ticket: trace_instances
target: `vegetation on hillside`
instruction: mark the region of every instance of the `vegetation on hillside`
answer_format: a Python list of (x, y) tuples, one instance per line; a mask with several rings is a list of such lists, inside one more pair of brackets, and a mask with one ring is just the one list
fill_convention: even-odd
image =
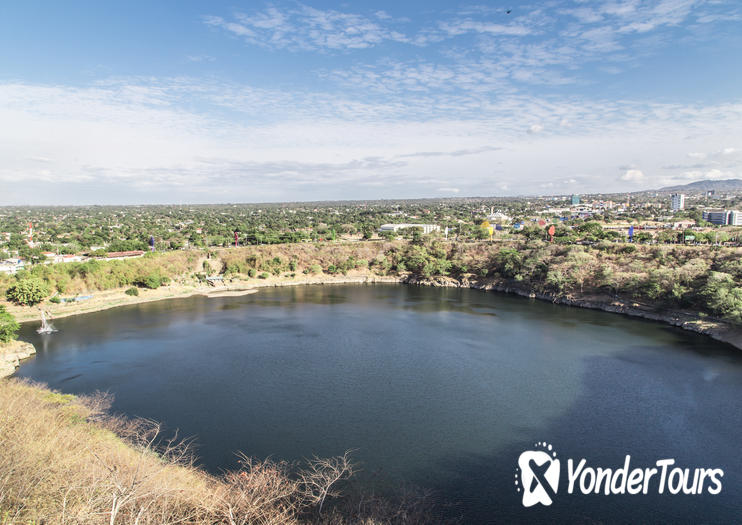
[(16, 339), (17, 333), (20, 327), (13, 315), (8, 312), (7, 311), (4, 305), (0, 305), (0, 343), (8, 343)]
[[(147, 289), (156, 288), (171, 281), (197, 283), (211, 273), (235, 280), (295, 279), (299, 276), (365, 274), (421, 277), (447, 276), (506, 283), (539, 293), (573, 297), (594, 295), (640, 302), (664, 309), (691, 309), (736, 323), (742, 322), (742, 262), (736, 248), (674, 245), (648, 245), (613, 242), (600, 238), (585, 244), (564, 244), (527, 238), (518, 241), (465, 243), (419, 238), (413, 241), (329, 243), (270, 245), (212, 251), (198, 250), (153, 254), (137, 259), (106, 262), (100, 261), (35, 266), (14, 276), (0, 277), (0, 289), (9, 299), (22, 304), (35, 304), (39, 296), (18, 295), (18, 290), (29, 290), (28, 282), (34, 282), (33, 290), (45, 290), (45, 296), (52, 292), (75, 294), (126, 287)], [(597, 235), (600, 230), (587, 228)]]
[(19, 304), (30, 305), (38, 303), (39, 294), (46, 298), (50, 293), (70, 294), (106, 290), (134, 285), (146, 288), (157, 288), (173, 277), (186, 275), (200, 269), (197, 262), (205, 255), (200, 251), (162, 253), (126, 260), (102, 261), (93, 259), (85, 262), (76, 262), (51, 265), (37, 264), (12, 276), (0, 275), (0, 290), (10, 300)]
[(22, 276), (7, 288), (6, 295), (8, 299), (18, 304), (28, 306), (32, 306), (39, 303), (49, 295), (50, 291), (49, 287), (46, 281), (34, 276)]
[(425, 245), (410, 245), (394, 250), (390, 257), (393, 271), (410, 271), (422, 277), (468, 274), (510, 284), (539, 293), (576, 297), (598, 295), (630, 301), (639, 301), (659, 309), (691, 309), (737, 323), (742, 323), (742, 261), (737, 250), (720, 248), (712, 249), (695, 246), (648, 246), (620, 243), (601, 242), (591, 245), (563, 245), (533, 241), (508, 245), (487, 243), (472, 245), (430, 243)]

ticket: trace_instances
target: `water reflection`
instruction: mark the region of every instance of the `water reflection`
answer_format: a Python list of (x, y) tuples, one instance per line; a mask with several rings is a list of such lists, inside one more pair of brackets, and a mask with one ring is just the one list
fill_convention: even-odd
[[(388, 482), (411, 481), (437, 488), (458, 501), (471, 519), (504, 516), (522, 521), (522, 511), (512, 490), (511, 471), (521, 447), (542, 438), (560, 444), (562, 450), (607, 460), (626, 452), (651, 454), (661, 444), (692, 451), (708, 442), (724, 451), (739, 440), (740, 420), (725, 417), (742, 390), (741, 357), (722, 344), (655, 323), (480, 291), (384, 285), (314, 286), (266, 289), (249, 296), (213, 298), (195, 297), (132, 306), (56, 321), (60, 332), (41, 340), (30, 325), (23, 326), (22, 338), (41, 345), (37, 358), (24, 364), (18, 372), (73, 394), (109, 389), (117, 397), (113, 408), (126, 414), (154, 418), (197, 438), (203, 464), (214, 471), (235, 466), (234, 451), (241, 450), (252, 456), (297, 459), (313, 454), (333, 455), (354, 447), (367, 473), (376, 472)], [(578, 515), (590, 516), (591, 502), (580, 507)]]

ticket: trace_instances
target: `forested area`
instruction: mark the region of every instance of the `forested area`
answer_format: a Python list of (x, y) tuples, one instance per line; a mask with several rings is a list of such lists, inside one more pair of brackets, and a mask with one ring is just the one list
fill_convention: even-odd
[(427, 278), (439, 276), (506, 282), (536, 292), (565, 296), (601, 295), (645, 302), (656, 308), (690, 309), (735, 322), (742, 322), (742, 263), (738, 249), (718, 246), (642, 245), (598, 240), (589, 244), (559, 244), (538, 239), (472, 243), (448, 242), (419, 236), (411, 241), (337, 242), (257, 246), (234, 249), (181, 251), (150, 254), (133, 260), (97, 261), (48, 265), (38, 264), (13, 276), (0, 276), (0, 291), (8, 300), (23, 304), (34, 304), (50, 298), (128, 287), (150, 289), (173, 283), (200, 283), (213, 274), (240, 282), (269, 279), (300, 280), (305, 276), (357, 274)]

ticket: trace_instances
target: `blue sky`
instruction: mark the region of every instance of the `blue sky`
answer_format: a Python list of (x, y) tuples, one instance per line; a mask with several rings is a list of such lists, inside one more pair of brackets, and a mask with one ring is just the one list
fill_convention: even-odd
[(305, 2), (28, 2), (0, 3), (0, 179), (0, 204), (33, 204), (239, 202), (578, 193), (635, 190), (698, 180), (742, 177), (742, 6), (737, 0), (571, 0), (544, 2), (377, 2), (371, 3)]

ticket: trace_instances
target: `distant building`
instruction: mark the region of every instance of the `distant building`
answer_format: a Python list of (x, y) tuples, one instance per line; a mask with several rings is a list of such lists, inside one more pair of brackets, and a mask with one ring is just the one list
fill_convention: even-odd
[(614, 208), (614, 202), (609, 200), (607, 201), (593, 201), (592, 206), (593, 209), (597, 209), (601, 210), (612, 209)]
[(428, 234), (434, 231), (440, 231), (440, 226), (432, 224), (424, 224), (404, 223), (399, 224), (384, 224), (379, 228), (379, 232), (393, 232), (395, 233), (402, 229), (413, 228), (420, 228), (424, 234)]
[(0, 273), (15, 274), (19, 271), (25, 269), (25, 264), (23, 260), (14, 258), (15, 259), (7, 259), (3, 261), (0, 261)]
[(720, 225), (725, 225), (727, 222), (728, 211), (723, 209), (705, 209), (702, 215), (703, 219), (713, 224)]
[(671, 199), (671, 207), (673, 211), (678, 211), (684, 209), (685, 199), (685, 194), (672, 194)]
[(713, 224), (720, 225), (742, 226), (742, 212), (736, 210), (714, 209), (706, 209), (703, 213), (703, 219)]
[[(557, 214), (555, 215), (569, 214), (572, 210), (572, 208), (557, 208), (555, 207), (553, 208), (550, 207), (542, 210), (538, 210), (534, 213), (542, 215), (545, 214)], [(493, 221), (488, 218), (492, 223)]]
[(577, 206), (572, 210), (574, 214), (581, 215), (591, 215), (593, 210), (591, 205), (583, 204), (581, 204)]
[(512, 218), (503, 213), (499, 211), (492, 213), (487, 217), (488, 222), (492, 224), (496, 224), (509, 223)]
[(577, 194), (573, 194), (571, 197), (571, 205), (575, 206), (580, 204), (580, 196)]
[(681, 221), (678, 221), (673, 223), (673, 229), (677, 230), (682, 229), (686, 229), (694, 227), (696, 224), (695, 220), (685, 220)]
[(43, 252), (43, 254), (46, 258), (45, 263), (48, 264), (54, 264), (68, 262), (82, 262), (85, 258), (81, 256), (72, 254), (57, 254), (53, 252)]

